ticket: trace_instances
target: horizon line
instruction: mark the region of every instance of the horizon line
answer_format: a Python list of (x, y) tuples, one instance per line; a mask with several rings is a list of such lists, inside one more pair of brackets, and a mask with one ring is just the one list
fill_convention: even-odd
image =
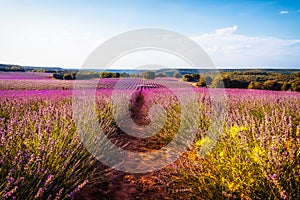
[[(299, 69), (300, 71), (300, 66), (295, 66), (277, 67), (266, 66), (262, 67), (263, 66), (255, 67), (219, 67), (217, 65), (215, 69), (219, 70), (226, 69), (237, 69), (235, 70), (244, 69)], [(112, 67), (114, 68), (105, 68), (105, 69), (89, 68), (84, 70), (153, 70), (172, 69), (185, 69), (210, 70), (214, 70), (211, 68), (204, 68), (206, 67), (200, 68), (188, 68), (184, 67), (182, 68), (178, 67), (174, 67), (155, 69), (143, 69), (125, 68), (118, 68)], [(52, 66), (45, 66), (25, 65), (6, 63), (0, 63), (0, 65), (13, 65), (23, 67), (43, 68), (59, 68), (67, 70), (80, 70), (83, 68), (79, 67), (70, 67)]]

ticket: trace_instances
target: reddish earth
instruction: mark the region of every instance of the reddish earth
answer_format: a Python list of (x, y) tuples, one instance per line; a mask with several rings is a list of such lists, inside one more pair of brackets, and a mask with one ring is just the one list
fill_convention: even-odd
[[(103, 199), (163, 199), (166, 192), (166, 187), (159, 177), (162, 177), (162, 173), (159, 171), (155, 171), (150, 173), (138, 174), (127, 173), (115, 170), (112, 170), (110, 174), (100, 183), (94, 183), (86, 187), (77, 195), (77, 199), (86, 199), (90, 200)], [(159, 142), (151, 142), (146, 139), (136, 138), (128, 135), (120, 130), (119, 130), (109, 139), (118, 146), (122, 146), (124, 150), (135, 151), (148, 151), (152, 149), (159, 149), (163, 145)], [(136, 124), (142, 125), (146, 125), (149, 123), (149, 119), (144, 114), (144, 101), (138, 96), (133, 100), (135, 107), (131, 111), (132, 117)], [(167, 177), (162, 178), (165, 180)], [(126, 147), (123, 145), (126, 144)]]

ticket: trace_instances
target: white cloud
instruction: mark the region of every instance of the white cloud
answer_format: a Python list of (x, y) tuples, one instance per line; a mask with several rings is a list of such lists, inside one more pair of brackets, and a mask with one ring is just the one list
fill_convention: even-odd
[(290, 12), (286, 11), (280, 11), (280, 14), (288, 14)]
[[(90, 53), (102, 42), (105, 37), (99, 38), (97, 34), (88, 32), (80, 32), (76, 33), (72, 30), (60, 30), (53, 31), (46, 29), (41, 30), (37, 28), (36, 30), (26, 29), (22, 30), (22, 35), (10, 34), (1, 31), (0, 44), (0, 63), (7, 63), (42, 66), (79, 67)], [(238, 33), (238, 26), (235, 26), (219, 29), (211, 33), (198, 36), (191, 38), (199, 44), (208, 54), (218, 67), (300, 67), (300, 38), (297, 40), (290, 40), (273, 37), (251, 36), (243, 35)], [(120, 66), (115, 66), (116, 68), (127, 67), (135, 67), (146, 64), (153, 63), (161, 64), (172, 67), (191, 67), (173, 56), (162, 53), (145, 52), (144, 54), (140, 53), (124, 58), (124, 62), (119, 62)]]
[(290, 40), (273, 37), (245, 36), (237, 33), (238, 26), (234, 26), (217, 30), (213, 33), (194, 37), (192, 37), (210, 56), (218, 67), (299, 67), (300, 63), (300, 40)]
[[(238, 33), (238, 26), (234, 26), (215, 30), (213, 33), (201, 35), (196, 37), (190, 37), (206, 51), (218, 68), (226, 68), (230, 67), (235, 68), (244, 67), (249, 68), (272, 67), (284, 68), (285, 67), (299, 67), (300, 63), (300, 40), (290, 40), (273, 37), (251, 36), (243, 35)], [(122, 58), (112, 65), (115, 67), (120, 68), (128, 67), (136, 68), (145, 64), (149, 64), (153, 63), (162, 65), (168, 67), (192, 67), (187, 63), (182, 61), (181, 59), (167, 53), (151, 51), (142, 51), (133, 53)]]
[(237, 27), (238, 28), (235, 24), (234, 26), (225, 28), (219, 29), (215, 31), (215, 34), (220, 35), (230, 35), (237, 31)]

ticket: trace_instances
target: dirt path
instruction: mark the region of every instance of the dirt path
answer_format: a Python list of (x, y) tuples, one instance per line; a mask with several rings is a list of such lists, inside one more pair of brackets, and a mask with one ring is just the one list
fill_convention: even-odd
[[(84, 188), (78, 195), (77, 199), (85, 199), (89, 200), (104, 199), (120, 199), (124, 200), (131, 199), (163, 199), (165, 187), (159, 182), (158, 176), (159, 172), (155, 172), (140, 174), (127, 173), (113, 169), (110, 174), (106, 177), (104, 181), (100, 183), (94, 183)], [(126, 137), (123, 141), (127, 141), (126, 150), (137, 151), (137, 149), (141, 149), (145, 151), (149, 150), (151, 147), (147, 146), (146, 142), (140, 139), (129, 139), (128, 141), (128, 136), (125, 136), (124, 133), (120, 133), (119, 136)], [(120, 141), (120, 139), (117, 140)]]
[[(104, 199), (123, 199), (121, 200), (130, 199), (163, 199), (163, 191), (165, 190), (164, 186), (160, 186), (159, 180), (157, 174), (160, 172), (155, 172), (143, 174), (132, 174), (119, 171), (115, 170), (112, 170), (111, 174), (107, 176), (105, 181), (100, 183), (94, 183), (86, 187), (77, 195), (77, 199), (85, 199), (89, 200)], [(112, 142), (121, 147), (125, 150), (130, 151), (134, 151), (143, 152), (160, 148), (165, 145), (159, 142), (147, 139), (137, 138), (128, 135), (120, 130), (119, 130), (112, 134), (109, 138)], [(149, 120), (147, 118), (143, 113), (145, 113), (143, 109), (143, 99), (137, 99), (135, 103), (137, 106), (132, 109), (132, 117), (136, 124), (141, 126), (149, 124)]]

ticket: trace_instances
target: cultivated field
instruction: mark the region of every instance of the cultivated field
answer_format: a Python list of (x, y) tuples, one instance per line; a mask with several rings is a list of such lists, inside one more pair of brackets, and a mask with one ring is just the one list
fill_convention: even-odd
[[(72, 90), (74, 81), (52, 79), (51, 74), (35, 73), (0, 73), (0, 172), (0, 199), (159, 199), (300, 199), (300, 93), (296, 92), (232, 89), (226, 89), (226, 100), (224, 104), (226, 108), (225, 121), (216, 145), (204, 157), (199, 155), (205, 144), (211, 144), (206, 134), (211, 124), (212, 104), (208, 88), (194, 88), (197, 98), (196, 104), (199, 110), (197, 129), (192, 130), (196, 137), (191, 148), (176, 161), (159, 170), (147, 173), (132, 174), (111, 169), (97, 161), (85, 148), (77, 134), (72, 107)], [(180, 127), (182, 109), (177, 98), (165, 85), (185, 95), (185, 88), (175, 79), (144, 80), (129, 78), (121, 79), (101, 79), (97, 86), (95, 108), (100, 126), (111, 141), (125, 150), (135, 152), (146, 152), (161, 148), (173, 140)], [(131, 99), (129, 108), (133, 121), (140, 126), (145, 126), (151, 122), (147, 111), (155, 104), (159, 104), (165, 109), (167, 118), (164, 125), (156, 135), (149, 138), (135, 138), (124, 133), (117, 125), (113, 115), (111, 100), (113, 92), (120, 94), (135, 90)], [(83, 84), (88, 86), (89, 81), (81, 80)]]

